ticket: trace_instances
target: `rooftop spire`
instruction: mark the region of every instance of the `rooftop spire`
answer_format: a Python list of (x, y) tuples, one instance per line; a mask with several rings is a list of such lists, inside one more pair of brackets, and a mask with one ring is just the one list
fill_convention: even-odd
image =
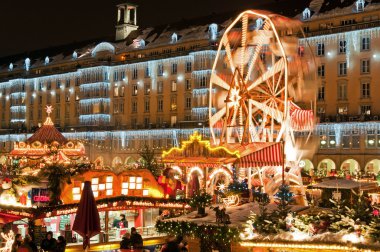
[(50, 117), (50, 113), (51, 114), (53, 110), (53, 106), (51, 105), (47, 105), (46, 108), (47, 117), (44, 123), (44, 125), (49, 125), (53, 126), (54, 124), (51, 119)]

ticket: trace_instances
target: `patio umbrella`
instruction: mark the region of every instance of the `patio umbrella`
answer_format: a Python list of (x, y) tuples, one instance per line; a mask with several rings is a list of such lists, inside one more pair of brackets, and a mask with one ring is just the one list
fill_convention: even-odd
[(92, 190), (90, 181), (85, 181), (84, 187), (82, 192), (81, 197), (74, 222), (73, 226), (73, 230), (79, 234), (83, 237), (83, 250), (90, 246), (90, 238), (96, 235), (101, 231), (99, 214), (95, 200)]

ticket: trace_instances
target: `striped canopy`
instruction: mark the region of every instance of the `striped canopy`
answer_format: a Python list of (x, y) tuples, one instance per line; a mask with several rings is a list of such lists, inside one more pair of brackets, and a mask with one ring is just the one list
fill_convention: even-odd
[(284, 162), (283, 146), (282, 142), (276, 142), (278, 143), (273, 143), (259, 150), (253, 152), (247, 155), (242, 157), (240, 160), (240, 167), (245, 168), (253, 167), (272, 166), (282, 166)]

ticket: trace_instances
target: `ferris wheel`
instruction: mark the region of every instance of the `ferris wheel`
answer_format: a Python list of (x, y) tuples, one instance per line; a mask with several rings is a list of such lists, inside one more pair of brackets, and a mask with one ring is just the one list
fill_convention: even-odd
[(305, 40), (301, 41), (299, 37), (302, 32), (300, 22), (282, 16), (260, 11), (249, 10), (240, 14), (226, 29), (221, 39), (214, 63), (210, 79), (209, 102), (209, 120), (212, 143), (221, 145), (232, 143), (248, 144), (254, 142), (284, 142), (287, 160), (296, 161), (301, 157), (296, 152), (297, 145), (294, 135), (295, 131), (313, 132), (314, 114), (312, 110), (305, 111), (296, 105), (297, 102), (314, 104), (317, 85), (316, 80), (315, 62), (310, 49)]

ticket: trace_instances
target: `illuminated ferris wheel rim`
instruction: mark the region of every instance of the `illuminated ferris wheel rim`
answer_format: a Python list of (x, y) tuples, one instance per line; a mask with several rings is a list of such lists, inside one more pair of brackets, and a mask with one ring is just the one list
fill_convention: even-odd
[[(277, 112), (271, 111), (271, 114), (276, 114), (277, 118), (282, 117), (285, 122), (288, 109), (288, 92), (287, 88), (288, 76), (288, 72), (287, 59), (285, 51), (274, 23), (272, 22), (271, 18), (276, 17), (282, 17), (271, 13), (266, 14), (251, 10), (247, 10), (238, 15), (238, 16), (226, 29), (221, 39), (213, 66), (210, 81), (209, 92), (210, 90), (209, 105), (210, 130), (214, 145), (217, 142), (215, 137), (214, 126), (218, 120), (213, 120), (213, 116), (223, 114), (228, 110), (235, 105), (227, 103), (226, 106), (219, 111), (213, 114), (212, 110), (213, 104), (212, 99), (212, 95), (213, 86), (216, 85), (226, 90), (230, 89), (229, 93), (236, 91), (236, 93), (241, 90), (236, 90), (236, 86), (232, 87), (219, 77), (216, 70), (219, 58), (222, 52), (226, 54), (232, 71), (235, 79), (235, 71), (239, 71), (239, 66), (235, 67), (232, 61), (231, 56), (232, 52), (230, 46), (228, 36), (231, 30), (235, 29), (235, 25), (240, 21), (243, 21), (242, 36), (243, 52), (246, 48), (247, 44), (246, 32), (247, 33), (248, 18), (253, 17), (256, 19), (260, 18), (269, 24), (267, 31), (271, 29), (275, 38), (281, 54), (280, 60), (272, 67), (277, 67), (279, 70), (274, 74), (275, 69), (272, 73), (273, 77), (276, 73), (284, 71), (280, 78), (284, 78), (283, 112)], [(263, 76), (247, 88), (248, 92), (266, 80)], [(261, 109), (267, 105), (260, 106), (258, 102), (251, 99), (248, 103), (249, 106), (254, 105)], [(254, 63), (249, 66), (249, 71), (252, 71)], [(245, 83), (248, 78), (248, 74), (244, 79)], [(240, 99), (235, 99), (235, 102), (239, 100)], [(222, 49), (226, 46), (225, 50)], [(245, 52), (242, 57), (244, 56)]]

